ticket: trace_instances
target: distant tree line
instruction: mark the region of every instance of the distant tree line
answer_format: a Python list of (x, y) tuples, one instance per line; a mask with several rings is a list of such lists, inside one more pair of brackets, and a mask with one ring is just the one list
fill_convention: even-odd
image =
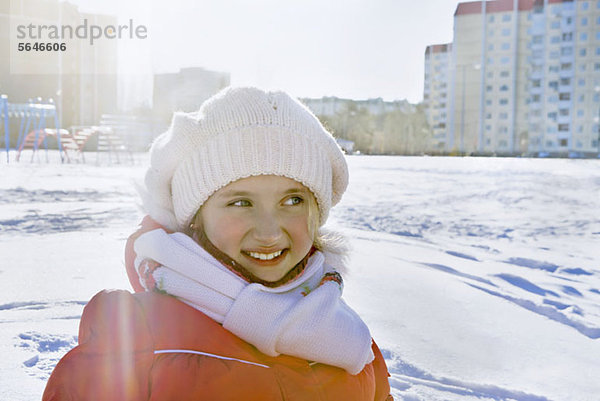
[(412, 106), (408, 109), (400, 109), (374, 114), (365, 107), (361, 107), (352, 101), (348, 101), (342, 108), (333, 115), (318, 116), (323, 123), (336, 137), (354, 142), (354, 150), (364, 154), (405, 155), (418, 155), (426, 153), (431, 149), (432, 132), (427, 123), (425, 114), (421, 105)]

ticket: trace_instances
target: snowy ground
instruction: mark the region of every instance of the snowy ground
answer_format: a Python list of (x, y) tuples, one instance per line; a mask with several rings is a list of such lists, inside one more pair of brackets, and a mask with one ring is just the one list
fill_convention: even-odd
[[(371, 157), (348, 157), (352, 181), (343, 202), (332, 212), (329, 225), (348, 234), (354, 249), (346, 285), (346, 300), (364, 316), (387, 359), (395, 398), (404, 400), (600, 400), (600, 172), (599, 160), (541, 160), (519, 159)], [(130, 177), (140, 173), (142, 156), (136, 154), (134, 165), (59, 164), (51, 153), (49, 163), (26, 162), (8, 164), (0, 157), (0, 353), (0, 400), (38, 400), (54, 364), (76, 341), (78, 319), (87, 300), (102, 288), (129, 288), (122, 261), (123, 242), (140, 218)]]

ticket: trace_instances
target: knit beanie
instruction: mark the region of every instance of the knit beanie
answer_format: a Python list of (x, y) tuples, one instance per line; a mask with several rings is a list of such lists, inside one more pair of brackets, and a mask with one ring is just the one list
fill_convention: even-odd
[(150, 152), (150, 164), (144, 179), (145, 188), (141, 188), (142, 201), (145, 212), (161, 224), (174, 231), (181, 231), (187, 228), (198, 209), (214, 192), (230, 183), (242, 178), (259, 175), (276, 175), (290, 178), (301, 183), (311, 190), (317, 201), (320, 214), (320, 225), (324, 225), (331, 207), (339, 202), (348, 184), (348, 174), (347, 165), (343, 154), (333, 137), (304, 105), (284, 92), (266, 92), (257, 88), (243, 87), (228, 87), (204, 102), (199, 111), (192, 113), (175, 112), (170, 128), (153, 142)]

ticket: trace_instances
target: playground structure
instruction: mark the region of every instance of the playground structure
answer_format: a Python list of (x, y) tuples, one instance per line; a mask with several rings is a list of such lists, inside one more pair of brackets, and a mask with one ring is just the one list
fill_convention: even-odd
[[(107, 154), (110, 162), (120, 163), (125, 160), (123, 156), (128, 156), (129, 162), (134, 160), (125, 139), (128, 127), (127, 123), (123, 124), (121, 120), (125, 117), (103, 115), (100, 126), (74, 126), (69, 130), (61, 128), (59, 124), (60, 119), (55, 103), (50, 99), (44, 103), (39, 97), (36, 102), (31, 101), (24, 104), (10, 104), (6, 95), (0, 95), (0, 125), (4, 130), (4, 141), (6, 150), (7, 164), (10, 158), (10, 119), (19, 119), (19, 131), (15, 148), (16, 154), (15, 160), (19, 162), (24, 150), (32, 150), (31, 159), (32, 163), (38, 150), (45, 149), (46, 157), (48, 163), (48, 145), (49, 139), (55, 142), (62, 162), (80, 161), (85, 162), (84, 150), (96, 150), (96, 163), (99, 162), (100, 154)], [(53, 122), (54, 128), (47, 128), (47, 122)]]

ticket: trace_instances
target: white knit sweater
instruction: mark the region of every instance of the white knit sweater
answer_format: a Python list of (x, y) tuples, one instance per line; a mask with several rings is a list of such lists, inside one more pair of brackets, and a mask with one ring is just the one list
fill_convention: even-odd
[(151, 273), (159, 289), (163, 290), (204, 313), (223, 325), (228, 330), (270, 356), (285, 354), (342, 368), (352, 374), (356, 374), (375, 358), (371, 348), (371, 336), (367, 327), (356, 313), (341, 299), (342, 287), (338, 282), (322, 280), (325, 274), (335, 271), (325, 261), (324, 253), (317, 252), (310, 257), (304, 271), (292, 281), (275, 288), (269, 288), (257, 283), (250, 284), (230, 271), (189, 237), (181, 233), (168, 234), (160, 228), (143, 234), (135, 241), (134, 248), (137, 255), (135, 265), (142, 283), (144, 274), (140, 270), (143, 261), (150, 259), (161, 265)]

